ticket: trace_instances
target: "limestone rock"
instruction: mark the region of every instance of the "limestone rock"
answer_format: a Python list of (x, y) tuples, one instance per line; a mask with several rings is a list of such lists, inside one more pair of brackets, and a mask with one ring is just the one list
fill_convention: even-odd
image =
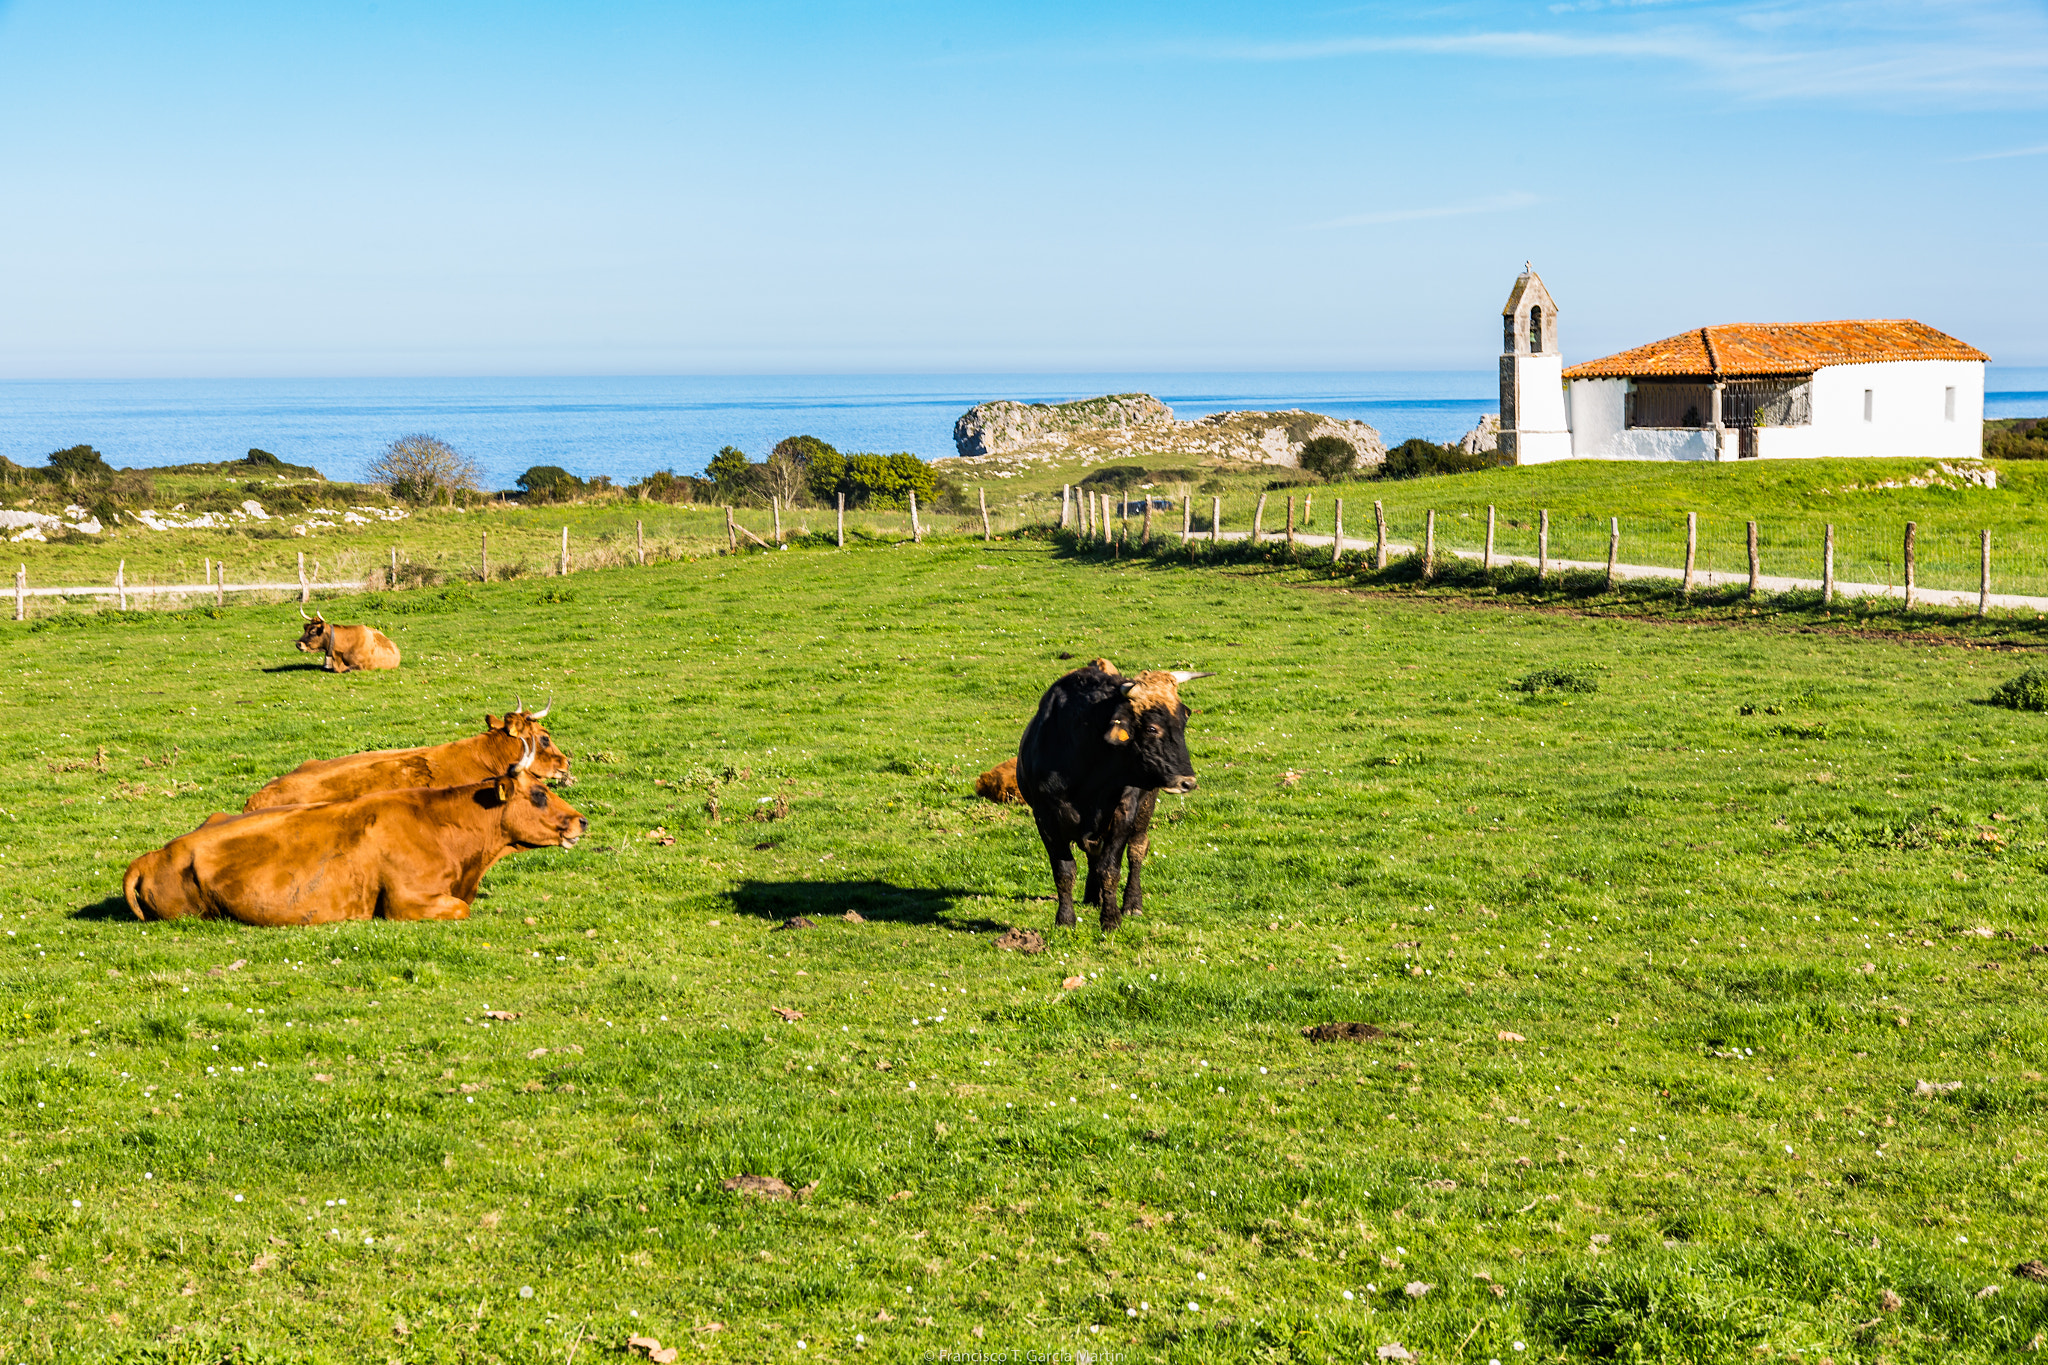
[(1312, 439), (1335, 435), (1358, 450), (1361, 469), (1380, 464), (1385, 452), (1379, 432), (1368, 424), (1300, 410), (1222, 412), (1193, 421), (1175, 421), (1170, 408), (1148, 394), (1124, 394), (1056, 405), (987, 402), (970, 410), (955, 423), (955, 442), (960, 457), (999, 477), (1013, 477), (1017, 467), (1034, 461), (1079, 456), (1084, 464), (1130, 459), (1163, 464), (1230, 463), (1298, 467), (1301, 449)]
[(1459, 443), (1461, 449), (1469, 455), (1496, 451), (1498, 447), (1499, 429), (1499, 417), (1494, 413), (1481, 416), (1476, 426), (1462, 437)]
[(1048, 441), (1056, 442), (1072, 433), (1124, 429), (1173, 421), (1170, 407), (1148, 394), (1121, 394), (1059, 404), (1027, 404), (1004, 400), (980, 404), (956, 419), (954, 437), (957, 451), (963, 459), (984, 456)]

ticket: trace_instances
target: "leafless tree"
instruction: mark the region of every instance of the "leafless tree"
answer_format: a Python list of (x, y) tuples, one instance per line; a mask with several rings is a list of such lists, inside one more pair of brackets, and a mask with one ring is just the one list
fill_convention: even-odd
[(478, 464), (434, 436), (414, 433), (394, 440), (372, 463), (368, 472), (370, 481), (388, 486), (393, 497), (413, 503), (432, 503), (443, 493), (480, 492), (482, 473)]
[(778, 450), (771, 454), (764, 467), (769, 491), (786, 506), (793, 505), (806, 487), (807, 466), (789, 452)]

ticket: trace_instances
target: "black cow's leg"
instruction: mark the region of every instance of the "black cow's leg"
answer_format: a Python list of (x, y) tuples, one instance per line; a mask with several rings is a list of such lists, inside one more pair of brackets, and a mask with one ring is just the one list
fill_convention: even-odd
[(1070, 840), (1042, 822), (1039, 827), (1042, 840), (1051, 864), (1058, 901), (1056, 924), (1062, 927), (1073, 927), (1076, 923), (1073, 893), (1077, 870)]
[(1126, 851), (1129, 864), (1129, 874), (1120, 903), (1112, 917), (1109, 901), (1105, 900), (1102, 911), (1102, 927), (1106, 930), (1117, 928), (1123, 917), (1142, 913), (1142, 867), (1149, 850), (1149, 826), (1156, 802), (1157, 791), (1146, 790), (1138, 801), (1133, 822), (1133, 829)]

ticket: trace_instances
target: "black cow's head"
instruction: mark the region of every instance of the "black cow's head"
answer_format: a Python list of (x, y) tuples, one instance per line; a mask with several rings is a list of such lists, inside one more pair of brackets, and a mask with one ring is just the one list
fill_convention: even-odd
[(1178, 685), (1210, 673), (1149, 670), (1119, 684), (1124, 694), (1113, 715), (1105, 738), (1108, 743), (1127, 752), (1139, 769), (1134, 785), (1181, 794), (1193, 791), (1197, 785), (1184, 735), (1189, 712), (1178, 696)]

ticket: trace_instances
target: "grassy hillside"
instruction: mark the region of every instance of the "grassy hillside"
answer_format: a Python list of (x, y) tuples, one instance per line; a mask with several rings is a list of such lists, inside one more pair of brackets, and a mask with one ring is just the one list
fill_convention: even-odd
[[(1083, 564), (1035, 543), (719, 559), (403, 598), (401, 672), (337, 677), (309, 670), (265, 609), (2, 624), (0, 964), (17, 1022), (0, 1033), (0, 1333), (21, 1360), (609, 1360), (638, 1331), (706, 1360), (911, 1358), (934, 1348), (1082, 1349), (1156, 1361), (1359, 1360), (1396, 1341), (1429, 1360), (2003, 1360), (2048, 1328), (2044, 1289), (2009, 1270), (2043, 1254), (2044, 1071), (2041, 718), (1980, 704), (2020, 661), (1996, 651), (1579, 618), (1330, 591), (1280, 573)], [(592, 834), (576, 851), (518, 854), (497, 866), (470, 922), (273, 931), (134, 923), (113, 899), (124, 863), (310, 755), (456, 737), (520, 691), (550, 691)], [(1060, 670), (1099, 652), (1126, 664), (1217, 669), (1188, 690), (1199, 791), (1161, 805), (1145, 914), (1114, 937), (1051, 928), (1050, 881), (1027, 816), (965, 796)], [(721, 1187), (740, 1173), (816, 1188), (802, 1203), (752, 1202)], [(1385, 1030), (1378, 1042), (1309, 1043), (1302, 1026), (1354, 1019)], [(1593, 692), (1521, 691), (1518, 680), (1557, 666), (1585, 673)], [(990, 937), (1012, 923), (1046, 933), (1044, 957), (997, 952)]]

